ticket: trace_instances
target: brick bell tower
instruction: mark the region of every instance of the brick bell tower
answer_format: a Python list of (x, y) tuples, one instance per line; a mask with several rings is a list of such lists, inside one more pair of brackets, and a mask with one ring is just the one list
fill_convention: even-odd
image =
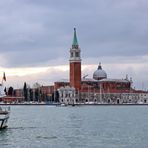
[(76, 28), (74, 28), (74, 35), (73, 39), (72, 48), (70, 48), (70, 61), (69, 59), (70, 63), (70, 85), (76, 89), (76, 90), (80, 90), (81, 88), (81, 58), (80, 53), (81, 51), (78, 44), (76, 32)]

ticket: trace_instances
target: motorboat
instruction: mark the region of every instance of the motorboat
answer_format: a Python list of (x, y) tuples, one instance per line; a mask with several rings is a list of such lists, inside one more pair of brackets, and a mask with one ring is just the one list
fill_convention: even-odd
[(10, 107), (0, 107), (0, 129), (8, 128), (7, 127), (7, 125), (9, 117), (10, 111)]
[[(7, 123), (9, 118), (10, 111), (10, 107), (2, 106), (4, 107), (0, 106), (0, 129), (2, 129), (7, 127)], [(2, 98), (6, 96), (5, 91), (4, 93), (3, 80), (5, 80), (6, 82), (5, 72), (2, 80), (2, 84), (0, 84), (0, 98)]]

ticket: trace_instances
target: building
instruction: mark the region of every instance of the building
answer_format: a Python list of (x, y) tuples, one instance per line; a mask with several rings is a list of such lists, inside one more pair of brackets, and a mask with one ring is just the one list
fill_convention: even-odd
[(39, 86), (36, 88), (27, 88), (26, 92), (26, 98), (22, 89), (18, 89), (14, 90), (14, 95), (3, 98), (3, 101), (11, 103), (12, 102), (24, 102), (28, 101), (35, 102), (58, 102), (66, 104), (83, 103), (92, 103), (101, 104), (105, 103), (116, 104), (125, 104), (130, 103), (134, 104), (139, 103), (148, 103), (148, 93), (147, 91), (139, 90), (135, 90), (132, 85), (133, 84), (132, 79), (132, 78), (129, 79), (127, 75), (124, 79), (108, 78), (108, 74), (106, 72), (102, 67), (101, 63), (100, 62), (97, 68), (93, 73), (93, 77), (91, 78), (85, 77), (87, 76), (82, 77), (81, 70), (81, 50), (78, 41), (76, 32), (76, 28), (74, 28), (74, 33), (72, 45), (70, 49), (69, 64), (70, 69), (69, 74), (69, 80), (67, 79), (62, 79), (59, 81), (54, 82), (54, 85), (50, 86)]
[[(82, 79), (81, 72), (81, 50), (78, 43), (76, 31), (76, 28), (74, 28), (74, 33), (72, 46), (70, 49), (70, 57), (69, 62), (70, 70), (69, 75), (70, 79), (68, 80), (63, 80), (55, 82), (54, 86), (55, 90), (58, 90), (60, 98), (60, 102), (65, 102), (66, 104), (73, 102), (81, 102), (86, 103), (86, 102), (107, 103), (112, 103), (116, 104), (125, 103), (136, 103), (143, 101), (141, 102), (147, 103), (148, 101), (148, 92), (144, 91), (139, 91), (132, 88), (132, 78), (129, 79), (127, 75), (124, 79), (115, 79), (109, 78), (107, 77), (107, 73), (103, 69), (101, 63), (99, 63), (98, 67), (95, 72), (94, 70), (93, 77), (94, 78), (89, 78), (83, 77)], [(71, 89), (74, 90), (72, 94)], [(74, 100), (72, 102), (72, 99), (76, 99)]]
[(69, 62), (70, 66), (70, 74), (69, 72), (70, 76), (69, 75), (70, 79), (70, 86), (74, 87), (75, 89), (80, 91), (81, 89), (81, 54), (80, 56), (81, 51), (79, 47), (79, 45), (77, 39), (76, 32), (76, 28), (74, 28), (74, 36), (73, 40), (72, 47), (70, 50), (70, 58)]

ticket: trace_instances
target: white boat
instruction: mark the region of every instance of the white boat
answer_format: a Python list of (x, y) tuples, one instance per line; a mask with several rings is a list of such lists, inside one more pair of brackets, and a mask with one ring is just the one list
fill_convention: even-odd
[(9, 117), (10, 111), (10, 107), (0, 107), (0, 129), (2, 129), (7, 128), (7, 124)]
[[(7, 123), (9, 118), (10, 111), (10, 107), (3, 107), (5, 106), (1, 107), (0, 105), (0, 129), (2, 129), (7, 127)], [(0, 98), (2, 98), (6, 96), (5, 91), (4, 93), (3, 80), (7, 81), (6, 80), (5, 75), (5, 72), (2, 80), (2, 84), (0, 84)]]

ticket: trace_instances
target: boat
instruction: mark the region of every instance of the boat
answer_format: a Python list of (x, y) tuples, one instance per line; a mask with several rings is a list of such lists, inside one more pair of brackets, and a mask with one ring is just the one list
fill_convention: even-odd
[[(3, 106), (2, 108), (0, 105), (0, 129), (8, 128), (7, 127), (7, 125), (9, 117), (10, 111), (10, 107)], [(2, 83), (0, 85), (0, 98), (2, 98), (6, 96), (5, 91), (4, 93), (3, 80), (6, 81), (5, 72), (2, 80)]]
[(0, 129), (3, 129), (9, 127), (7, 125), (9, 117), (10, 111), (10, 107), (0, 107)]

